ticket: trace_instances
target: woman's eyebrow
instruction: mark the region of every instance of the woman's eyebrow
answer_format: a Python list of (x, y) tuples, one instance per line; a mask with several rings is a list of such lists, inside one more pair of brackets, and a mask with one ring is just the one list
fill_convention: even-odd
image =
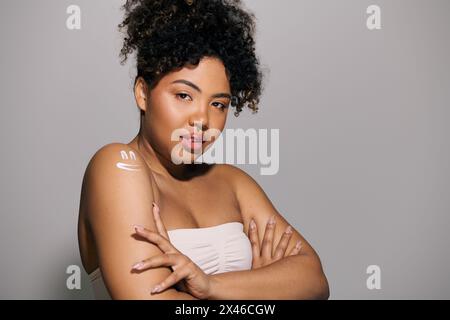
[[(200, 93), (202, 92), (200, 88), (198, 86), (191, 82), (187, 80), (183, 79), (179, 79), (172, 82), (171, 83), (171, 84), (176, 83), (181, 83), (187, 85), (191, 87)], [(212, 95), (213, 98), (219, 98), (223, 97), (231, 99), (231, 94), (227, 93), (217, 93)]]

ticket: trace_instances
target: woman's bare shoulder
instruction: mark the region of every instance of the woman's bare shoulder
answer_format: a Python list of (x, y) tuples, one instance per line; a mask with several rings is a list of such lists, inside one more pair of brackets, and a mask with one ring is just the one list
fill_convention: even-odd
[(270, 200), (262, 188), (252, 176), (240, 168), (229, 164), (223, 164), (220, 169), (232, 188), (239, 205), (244, 221), (249, 222), (251, 218), (258, 218), (261, 220), (268, 220), (269, 216), (275, 212), (275, 210)]
[(93, 167), (104, 164), (108, 163), (112, 163), (115, 165), (113, 167), (128, 171), (139, 171), (139, 169), (144, 169), (141, 167), (146, 167), (145, 162), (143, 158), (138, 151), (133, 148), (127, 144), (114, 142), (115, 143), (110, 143), (103, 146), (96, 151), (91, 158), (87, 167), (87, 170), (91, 170)]
[[(110, 143), (97, 150), (88, 163), (83, 180), (82, 195), (86, 204), (86, 208), (92, 208), (100, 203), (100, 199), (106, 200), (104, 203), (112, 202), (121, 197), (123, 201), (130, 202), (129, 205), (136, 204), (133, 199), (138, 195), (143, 199), (153, 198), (153, 190), (148, 167), (144, 159), (138, 152), (128, 145), (120, 143)], [(92, 215), (92, 212), (99, 212), (102, 210), (88, 210)]]
[(233, 165), (224, 163), (225, 164), (217, 164), (218, 166), (217, 171), (220, 172), (221, 176), (228, 181), (228, 182), (232, 187), (236, 189), (239, 188), (241, 183), (256, 183), (256, 181), (248, 174), (243, 170)]
[(247, 195), (256, 192), (263, 193), (261, 188), (256, 181), (250, 175), (240, 168), (230, 164), (220, 164), (217, 170), (221, 178), (226, 180), (227, 184), (231, 187), (238, 202), (240, 207), (244, 208), (248, 202), (249, 197)]

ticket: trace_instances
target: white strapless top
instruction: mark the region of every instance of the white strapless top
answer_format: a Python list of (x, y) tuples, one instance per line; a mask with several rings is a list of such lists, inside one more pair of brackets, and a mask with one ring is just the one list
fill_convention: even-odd
[[(252, 253), (251, 244), (243, 229), (243, 224), (240, 222), (230, 222), (215, 226), (202, 228), (177, 229), (168, 231), (170, 242), (181, 252), (187, 256), (207, 274), (213, 274), (241, 270), (250, 270), (252, 265)], [(111, 299), (103, 280), (100, 269), (98, 268), (89, 274), (96, 299)]]

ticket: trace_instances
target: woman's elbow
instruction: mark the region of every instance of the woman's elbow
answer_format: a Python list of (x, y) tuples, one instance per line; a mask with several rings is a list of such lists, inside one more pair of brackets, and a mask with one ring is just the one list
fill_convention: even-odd
[(324, 273), (321, 271), (318, 275), (317, 285), (314, 298), (316, 300), (328, 300), (330, 295), (329, 285), (326, 277)]
[(317, 257), (313, 257), (311, 261), (313, 262), (310, 266), (310, 279), (312, 279), (311, 286), (311, 290), (309, 295), (310, 299), (319, 300), (325, 300), (329, 299), (330, 293), (329, 284), (324, 272), (320, 261)]

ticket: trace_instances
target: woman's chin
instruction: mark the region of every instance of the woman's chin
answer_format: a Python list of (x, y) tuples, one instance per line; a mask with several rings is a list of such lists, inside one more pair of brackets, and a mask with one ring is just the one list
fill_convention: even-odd
[(199, 158), (204, 152), (205, 151), (201, 149), (199, 150), (187, 150), (183, 149), (179, 152), (182, 153), (177, 155), (172, 155), (172, 162), (176, 164), (180, 164), (182, 163), (187, 164), (191, 164), (195, 162), (195, 160)]

